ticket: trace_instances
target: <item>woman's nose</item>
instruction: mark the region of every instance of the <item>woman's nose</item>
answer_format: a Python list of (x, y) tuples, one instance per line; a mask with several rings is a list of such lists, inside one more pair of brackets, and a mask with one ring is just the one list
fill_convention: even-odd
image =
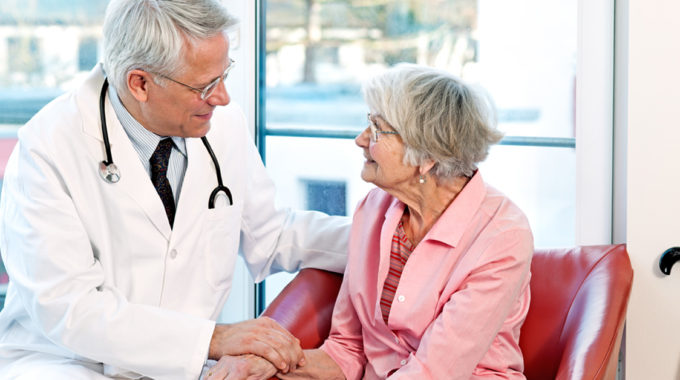
[(369, 146), (370, 140), (370, 127), (366, 127), (355, 139), (355, 141), (356, 145), (362, 148), (365, 148)]

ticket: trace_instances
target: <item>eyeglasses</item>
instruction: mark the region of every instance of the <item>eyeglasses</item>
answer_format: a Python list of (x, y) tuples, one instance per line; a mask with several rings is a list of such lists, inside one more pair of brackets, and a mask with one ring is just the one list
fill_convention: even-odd
[(204, 100), (212, 95), (219, 84), (227, 79), (229, 73), (235, 65), (235, 61), (230, 58), (230, 63), (225, 71), (222, 76), (218, 77), (211, 82), (203, 88), (196, 88), (159, 73), (153, 73), (155, 74), (176, 83), (186, 87), (200, 94), (201, 99)]
[(371, 141), (375, 143), (379, 140), (379, 136), (380, 134), (384, 134), (399, 135), (399, 133), (395, 131), (386, 131), (380, 130), (376, 123), (373, 120), (370, 113), (368, 113), (367, 116), (371, 133), (370, 138), (371, 136)]

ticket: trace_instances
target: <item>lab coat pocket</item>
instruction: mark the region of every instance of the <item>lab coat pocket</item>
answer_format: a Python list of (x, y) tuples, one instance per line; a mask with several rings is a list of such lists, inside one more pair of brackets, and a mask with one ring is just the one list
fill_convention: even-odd
[(234, 266), (238, 253), (243, 202), (235, 202), (232, 206), (223, 205), (219, 205), (212, 209), (207, 209), (205, 218), (204, 235), (206, 239), (207, 260), (205, 260), (206, 266), (206, 278), (209, 283), (217, 289), (223, 289), (230, 285)]

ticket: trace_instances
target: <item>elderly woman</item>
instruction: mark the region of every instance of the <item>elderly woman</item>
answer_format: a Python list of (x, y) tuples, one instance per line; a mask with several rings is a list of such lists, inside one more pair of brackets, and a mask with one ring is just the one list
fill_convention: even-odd
[(370, 109), (368, 127), (355, 139), (366, 160), (361, 173), (362, 179), (377, 185), (356, 208), (351, 236), (348, 266), (334, 310), (330, 336), (320, 349), (305, 352), (308, 364), (281, 378), (354, 379), (477, 379), (486, 378), (523, 379), (523, 358), (518, 344), (520, 330), (529, 306), (529, 270), (533, 247), (532, 234), (524, 214), (502, 193), (485, 184), (476, 165), (486, 158), (490, 146), (502, 137), (495, 127), (494, 112), (485, 98), (453, 76), (427, 67), (403, 64), (388, 71), (365, 84), (364, 95)]

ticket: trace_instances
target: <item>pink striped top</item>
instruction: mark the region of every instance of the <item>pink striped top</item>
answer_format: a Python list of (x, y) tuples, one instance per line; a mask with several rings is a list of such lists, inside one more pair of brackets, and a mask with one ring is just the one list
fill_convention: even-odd
[(403, 223), (400, 221), (392, 239), (390, 262), (390, 266), (387, 278), (384, 284), (380, 302), (383, 319), (387, 325), (390, 310), (403, 269), (414, 247), (408, 239), (403, 228)]

